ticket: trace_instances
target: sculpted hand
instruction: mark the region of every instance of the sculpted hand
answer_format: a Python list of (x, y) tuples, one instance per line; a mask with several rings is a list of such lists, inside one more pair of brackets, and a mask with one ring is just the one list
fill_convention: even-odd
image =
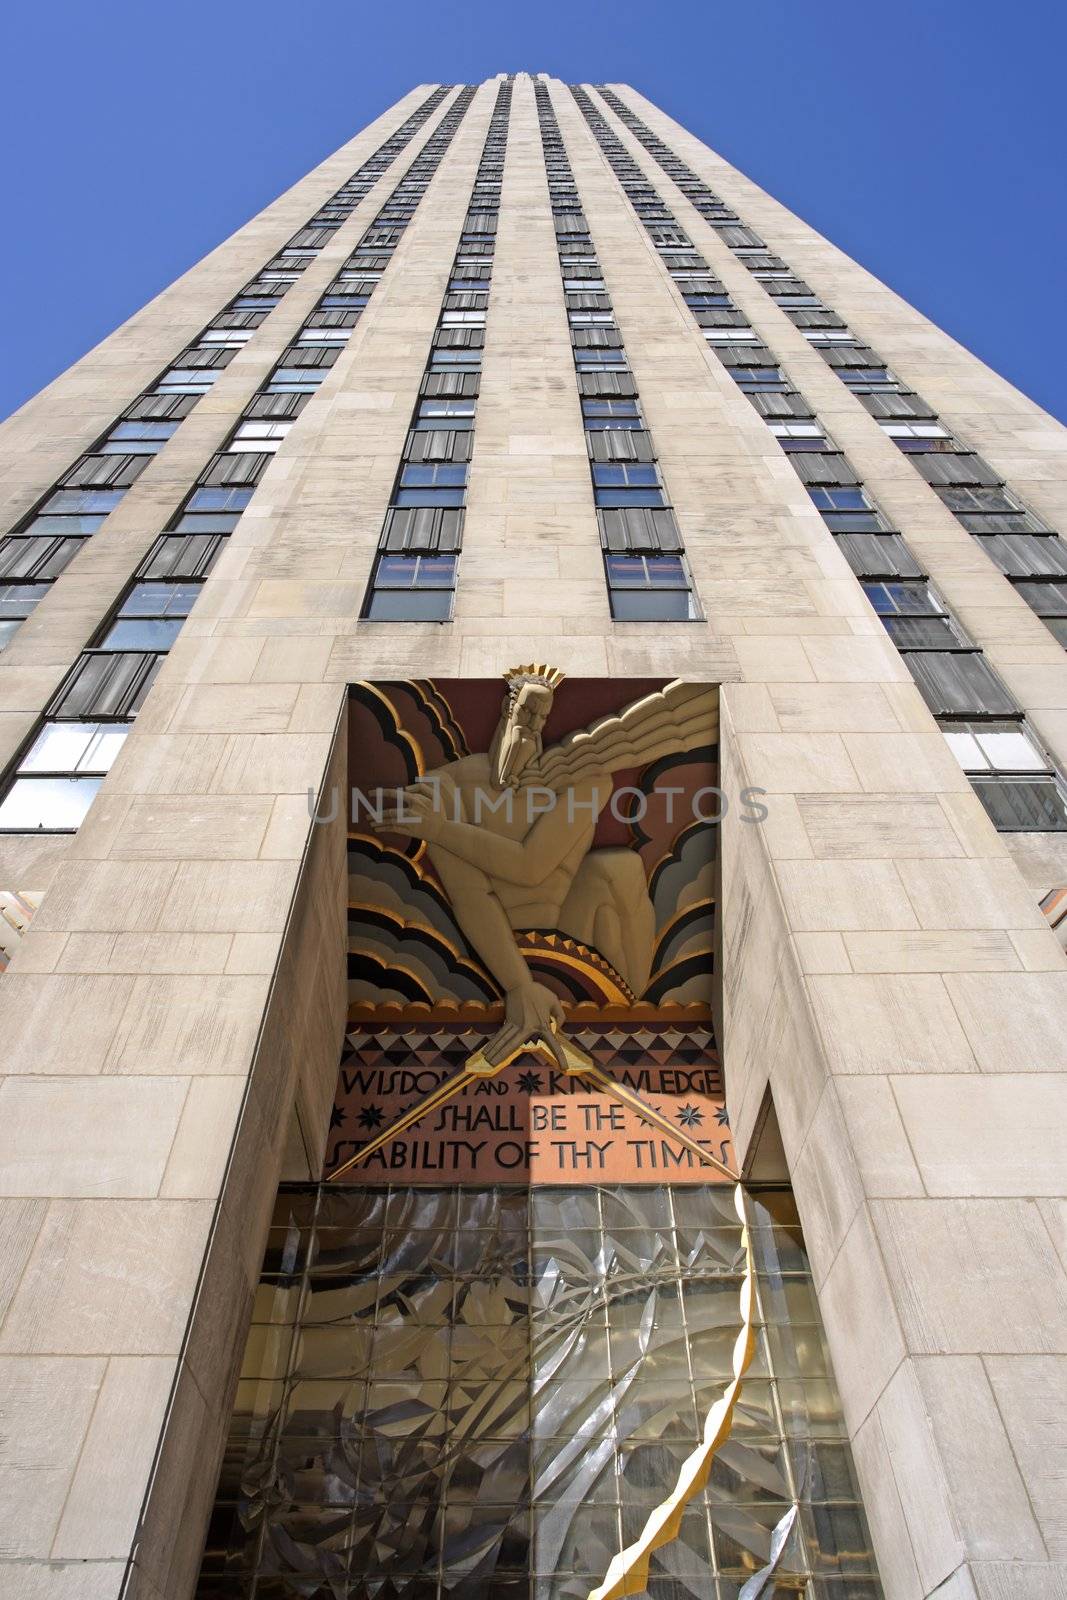
[(417, 783), (402, 791), (401, 805), (393, 810), (383, 810), (382, 819), (371, 824), (375, 833), (392, 833), (433, 841), (439, 838), (446, 819), (441, 808), (439, 793), (433, 784)]
[(566, 1058), (557, 1035), (564, 1022), (564, 1013), (561, 1003), (551, 991), (539, 983), (531, 982), (508, 992), (505, 1003), (505, 1023), (485, 1047), (485, 1054), (491, 1062), (496, 1063), (528, 1041), (537, 1038), (547, 1044), (561, 1068), (566, 1068)]

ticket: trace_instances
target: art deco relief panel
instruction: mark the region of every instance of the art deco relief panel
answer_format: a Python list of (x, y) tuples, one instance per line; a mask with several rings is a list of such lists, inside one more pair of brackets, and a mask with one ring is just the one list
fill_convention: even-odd
[[(590, 1077), (568, 1070), (583, 1054), (619, 1083), (655, 1100), (660, 1117), (728, 1161), (729, 1147), (712, 1027), (716, 781), (716, 705), (709, 687), (581, 680), (553, 687), (552, 676), (527, 672), (500, 682), (404, 683), (355, 686), (350, 712), (353, 829), (349, 851), (351, 1028), (329, 1151), (329, 1170), (349, 1161), (368, 1138), (480, 1050), (504, 1067), (359, 1163), (365, 1172), (388, 1175), (396, 1162), (415, 1182), (477, 1178), (486, 1181), (604, 1179), (617, 1182), (670, 1171), (703, 1182), (704, 1167), (694, 1151), (679, 1152), (630, 1109), (593, 1093)], [(540, 1057), (514, 1054), (531, 1037), (542, 1041)]]
[(496, 681), (365, 683), (350, 691), (349, 895), (350, 1015), (322, 1181), (279, 1193), (200, 1581), (199, 1600), (493, 1597), (707, 1596), (720, 1600), (788, 1595), (863, 1600), (880, 1595), (797, 1220), (787, 1188), (744, 1192), (736, 1181), (713, 1025), (718, 705), (710, 685), (571, 680), (533, 663)]

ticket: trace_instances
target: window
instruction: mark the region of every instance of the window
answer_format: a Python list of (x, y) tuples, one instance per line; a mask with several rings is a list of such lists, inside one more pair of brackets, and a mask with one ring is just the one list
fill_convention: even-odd
[(200, 485), (230, 488), (240, 486), (251, 486), (256, 485), (270, 462), (270, 440), (260, 447), (254, 441), (250, 448), (232, 450), (228, 448), (213, 459), (201, 474)]
[(710, 345), (729, 344), (761, 344), (761, 337), (752, 327), (719, 327), (709, 328), (705, 327), (702, 332), (706, 341)]
[(197, 402), (194, 396), (165, 396), (149, 393), (141, 396), (129, 406), (124, 414), (124, 418), (134, 420), (159, 421), (170, 419), (182, 420), (189, 414)]
[(753, 367), (738, 367), (731, 369), (734, 378), (744, 390), (753, 387), (768, 387), (785, 391), (788, 387), (779, 368), (768, 366), (755, 366)]
[(20, 537), (34, 537), (46, 535), (79, 536), (89, 536), (96, 532), (105, 520), (104, 514), (75, 514), (57, 515), (43, 514), (33, 518), (19, 530)]
[(0, 832), (75, 831), (79, 826), (128, 734), (127, 726), (93, 722), (46, 722), (16, 768), (15, 778), (0, 804)]
[(873, 535), (847, 532), (835, 536), (836, 544), (855, 574), (860, 577), (877, 578), (919, 578), (923, 576), (922, 570), (902, 538), (895, 534)]
[(879, 425), (900, 449), (908, 453), (937, 452), (959, 452), (963, 447), (948, 431), (936, 423), (923, 422), (909, 423), (880, 421)]
[(809, 488), (809, 494), (814, 505), (821, 511), (874, 510), (862, 487), (839, 487), (837, 488)]
[(958, 515), (965, 513), (985, 515), (998, 514), (1025, 513), (1025, 508), (1019, 499), (1002, 485), (993, 487), (967, 487), (959, 486), (938, 488), (937, 493), (946, 507)]
[(443, 463), (406, 464), (402, 469), (400, 485), (394, 495), (393, 505), (401, 508), (422, 507), (461, 507), (465, 500), (466, 466), (461, 464)]
[(101, 513), (105, 515), (121, 502), (125, 489), (61, 489), (53, 493), (43, 507), (44, 513), (68, 515), (80, 515), (84, 513)]
[(843, 380), (851, 387), (855, 384), (886, 385), (893, 385), (896, 381), (892, 374), (884, 367), (862, 366), (852, 368), (842, 373)]
[(600, 487), (636, 487), (659, 486), (658, 470), (653, 463), (641, 462), (594, 462), (592, 468), (594, 482)]
[(768, 425), (771, 431), (778, 439), (784, 449), (793, 450), (813, 449), (819, 446), (827, 446), (828, 442), (821, 425), (815, 422), (789, 422), (769, 421)]
[(463, 348), (452, 348), (437, 346), (431, 351), (431, 369), (445, 367), (459, 367), (474, 372), (478, 370), (480, 365), (480, 351)]
[(581, 368), (602, 368), (612, 370), (627, 370), (627, 359), (623, 349), (576, 348), (573, 352), (576, 365)]
[(148, 464), (141, 455), (123, 450), (118, 452), (92, 453), (81, 458), (64, 476), (59, 485), (60, 489), (77, 488), (129, 488)]
[(606, 550), (619, 554), (647, 552), (681, 554), (683, 548), (681, 534), (672, 511), (669, 507), (649, 508), (631, 504), (624, 508), (602, 509), (598, 511), (602, 545)]
[(253, 336), (255, 329), (234, 329), (212, 328), (205, 331), (201, 337), (203, 344), (219, 345), (229, 348), (238, 349)]
[(620, 417), (637, 418), (640, 414), (637, 398), (614, 399), (610, 398), (582, 398), (582, 415), (587, 418), (606, 417)]
[(915, 467), (932, 486), (974, 485), (997, 487), (1001, 483), (995, 472), (978, 455), (971, 453), (953, 453), (924, 454), (916, 458)]
[(621, 349), (623, 341), (617, 328), (604, 328), (576, 329), (572, 332), (572, 345), (575, 350), (592, 349)]
[(454, 398), (424, 399), (420, 402), (413, 426), (418, 430), (438, 430), (446, 423), (449, 429), (455, 430), (472, 428), (476, 405), (475, 398), (458, 397)]
[(945, 739), (963, 770), (967, 772), (1037, 772), (1049, 770), (1047, 762), (1032, 743), (1019, 721), (998, 723), (944, 723), (942, 729)]
[(903, 657), (934, 716), (1011, 716), (1017, 705), (979, 652), (910, 650)]
[(1042, 619), (1060, 643), (1067, 646), (1067, 583), (1022, 581), (1015, 584), (1018, 593)]
[(880, 426), (887, 435), (894, 438), (950, 438), (948, 431), (938, 423), (926, 422), (909, 423), (881, 421)]
[(921, 583), (884, 583), (863, 585), (867, 596), (899, 650), (919, 649), (946, 650), (968, 648), (970, 644), (957, 624), (947, 614), (928, 585)]
[(632, 506), (654, 508), (667, 506), (666, 495), (661, 488), (609, 487), (605, 488), (596, 486), (594, 490), (595, 505), (602, 508), (624, 508)]
[(271, 452), (276, 450), (293, 425), (292, 421), (248, 420), (240, 424), (234, 437), (227, 446), (227, 452), (253, 451), (258, 452)]
[(747, 390), (749, 400), (755, 410), (769, 422), (789, 420), (815, 423), (819, 434), (823, 431), (821, 424), (816, 422), (813, 411), (802, 395), (794, 391), (784, 392)]
[(218, 376), (218, 371), (175, 368), (167, 372), (160, 381), (159, 390), (160, 394), (203, 394), (208, 392)]
[(175, 524), (173, 531), (196, 534), (229, 534), (235, 529), (239, 521), (239, 512), (214, 512), (200, 511), (192, 512), (184, 510)]
[(49, 707), (50, 716), (64, 721), (73, 720), (131, 718), (135, 716), (148, 693), (162, 658), (152, 653), (84, 651)]
[(346, 344), (350, 334), (350, 329), (346, 328), (325, 327), (306, 327), (301, 330), (297, 340), (297, 346), (337, 346)]
[[(142, 565), (141, 576), (150, 580), (179, 579), (194, 579), (206, 576), (224, 542), (225, 534), (205, 532), (197, 533), (169, 533), (161, 536)], [(181, 520), (195, 522), (195, 518)]]
[[(463, 466), (470, 460), (473, 437), (470, 427), (457, 429), (446, 427), (439, 418), (434, 424), (411, 430), (406, 440), (404, 458), (405, 464), (452, 464)], [(438, 474), (436, 478), (426, 481), (447, 484), (464, 483), (466, 478)]]
[(179, 422), (157, 421), (124, 421), (117, 424), (108, 437), (98, 448), (102, 453), (125, 454), (156, 454), (177, 429)]
[(874, 510), (864, 511), (853, 511), (821, 511), (822, 518), (829, 530), (836, 535), (858, 533), (886, 533), (891, 532), (889, 525), (880, 513)]
[(805, 338), (814, 345), (839, 343), (854, 344), (858, 342), (854, 334), (849, 329), (823, 328), (809, 329), (802, 329)]
[(22, 622), (49, 591), (49, 583), (26, 583), (0, 584), (0, 651), (4, 648)]
[(61, 573), (82, 547), (81, 538), (31, 537), (14, 537), (0, 541), (0, 580), (10, 583), (27, 581), (50, 582)]
[[(954, 514), (966, 530), (974, 535), (1009, 533), (1047, 533), (1051, 531), (1034, 513), (1027, 511), (1016, 511), (975, 514), (955, 511)], [(946, 493), (959, 491), (936, 491), (944, 501)]]
[(327, 372), (320, 370), (283, 366), (275, 369), (267, 385), (266, 393), (312, 393), (322, 384)]
[(678, 555), (617, 555), (608, 553), (605, 558), (612, 616), (619, 621), (637, 621), (696, 620), (699, 616), (684, 560)]
[(456, 578), (456, 555), (400, 555), (382, 552), (378, 560), (365, 612), (367, 620), (400, 621), (449, 621)]
[(593, 462), (592, 469), (596, 505), (603, 507), (661, 507), (666, 505), (666, 497), (659, 483), (659, 476), (655, 465), (637, 462), (615, 462), (609, 463)]
[(1037, 536), (1026, 534), (997, 536), (978, 535), (979, 543), (996, 565), (1010, 578), (1067, 577), (1067, 543), (1056, 536)]
[(857, 475), (851, 465), (841, 453), (835, 451), (817, 452), (811, 448), (810, 441), (794, 440), (791, 444), (790, 461), (797, 473), (809, 488), (820, 486), (858, 486)]
[(605, 399), (583, 398), (582, 407), (584, 426), (587, 432), (608, 431), (644, 431), (644, 424), (636, 399)]
[(220, 486), (198, 488), (191, 493), (186, 502), (186, 510), (193, 511), (218, 512), (243, 511), (250, 502), (254, 490), (250, 487), (230, 487)]
[(950, 749), (971, 782), (978, 796), (998, 831), (1067, 831), (1067, 802), (1048, 761), (1033, 741), (1020, 718), (996, 722), (944, 721), (941, 729)]
[(103, 650), (144, 651), (167, 651), (173, 643), (200, 592), (201, 585), (194, 583), (138, 582), (122, 602), (116, 617), (107, 630), (98, 647)]

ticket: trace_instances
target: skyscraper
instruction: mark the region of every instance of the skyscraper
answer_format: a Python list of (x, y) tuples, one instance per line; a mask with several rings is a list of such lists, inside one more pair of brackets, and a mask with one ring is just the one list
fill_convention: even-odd
[(1049, 1600), (1067, 1584), (1058, 1429), (1067, 1363), (1067, 964), (1051, 922), (1066, 875), (1067, 457), (1060, 425), (631, 88), (518, 75), (410, 93), (30, 402), (0, 430), (0, 892), (4, 1073), (0, 1094), (2, 1591), (20, 1600), (261, 1600), (321, 1596), (805, 1596), (810, 1600)]

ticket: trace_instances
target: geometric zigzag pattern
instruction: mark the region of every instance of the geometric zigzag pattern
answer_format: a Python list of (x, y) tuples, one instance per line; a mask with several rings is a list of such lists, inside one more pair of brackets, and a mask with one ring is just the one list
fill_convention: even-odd
[[(615, 1026), (568, 1028), (567, 1035), (606, 1070), (642, 1067), (712, 1067), (718, 1060), (714, 1036), (709, 1026), (669, 1023), (627, 1029)], [(492, 1036), (493, 1028), (408, 1025), (400, 1029), (389, 1025), (374, 1029), (362, 1025), (348, 1030), (343, 1060), (347, 1066), (356, 1058), (362, 1067), (434, 1067), (457, 1071), (463, 1060)]]

